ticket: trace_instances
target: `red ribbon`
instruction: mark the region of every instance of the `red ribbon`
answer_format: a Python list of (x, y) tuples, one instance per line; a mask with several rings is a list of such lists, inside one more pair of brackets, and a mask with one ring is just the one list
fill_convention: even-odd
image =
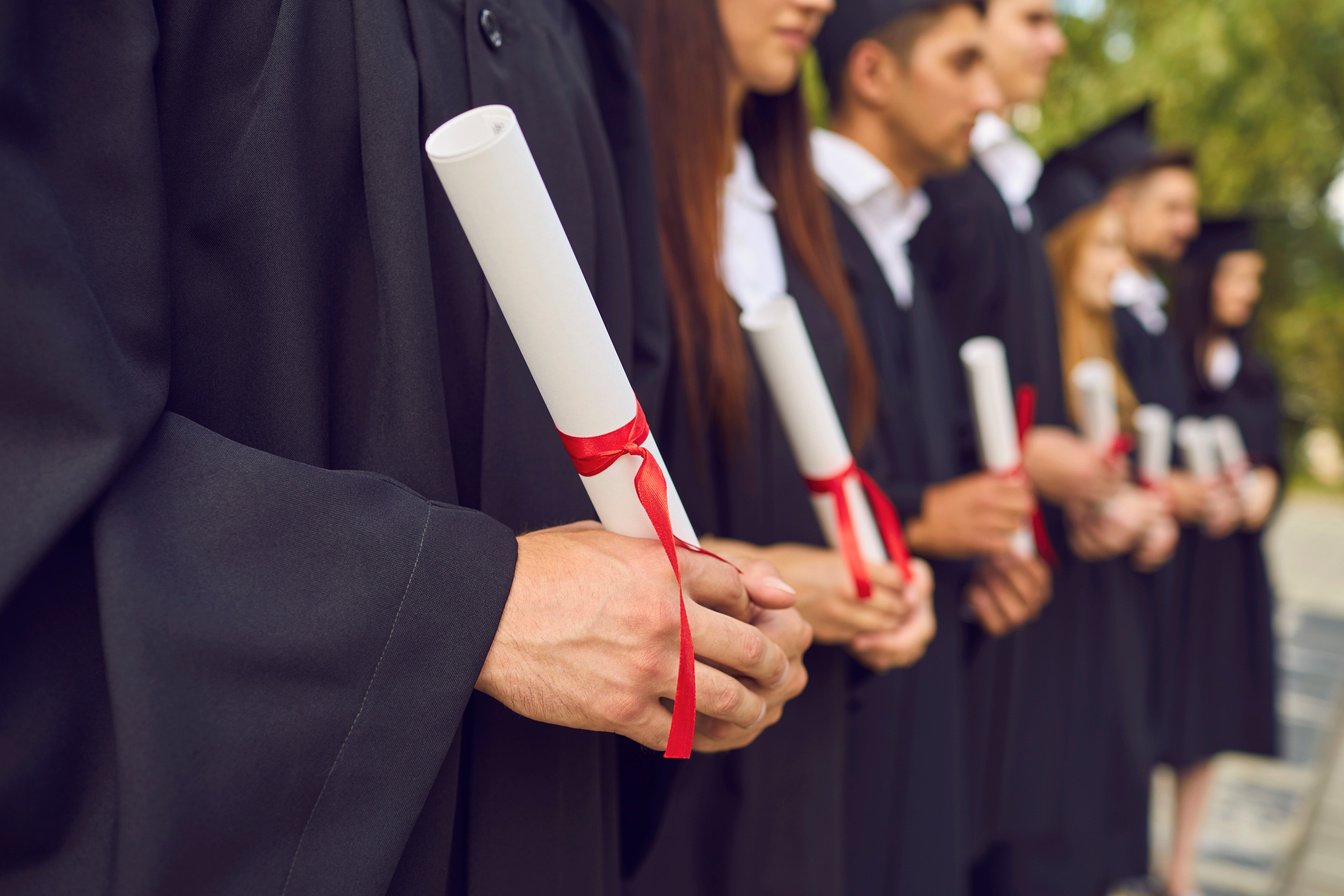
[(850, 464), (833, 476), (816, 479), (803, 478), (810, 491), (817, 495), (829, 495), (835, 503), (837, 530), (841, 551), (851, 572), (860, 599), (868, 599), (872, 593), (872, 586), (858, 542), (845, 485), (851, 475), (857, 475), (867, 497), (889, 557), (898, 568), (907, 582), (912, 581), (909, 554), (903, 535), (898, 513), (890, 500), (872, 478), (851, 459)]
[(689, 758), (693, 746), (696, 716), (695, 655), (685, 602), (677, 553), (679, 541), (673, 533), (668, 504), (666, 479), (658, 463), (643, 445), (651, 433), (642, 408), (637, 403), (635, 415), (630, 423), (606, 434), (590, 437), (576, 437), (560, 432), (560, 438), (580, 476), (591, 477), (605, 471), (623, 456), (637, 456), (642, 460), (634, 479), (636, 494), (650, 521), (670, 563), (678, 585), (680, 629), (678, 674), (669, 740), (664, 754), (665, 758)]
[[(1024, 473), (1026, 439), (1034, 420), (1036, 404), (1036, 391), (1034, 386), (1023, 384), (1016, 391), (1016, 419), (1021, 460), (1017, 469), (1011, 472), (1013, 476)], [(1060, 566), (1060, 561), (1050, 541), (1039, 502), (1037, 502), (1032, 512), (1031, 521), (1033, 536), (1038, 554), (1049, 566)]]

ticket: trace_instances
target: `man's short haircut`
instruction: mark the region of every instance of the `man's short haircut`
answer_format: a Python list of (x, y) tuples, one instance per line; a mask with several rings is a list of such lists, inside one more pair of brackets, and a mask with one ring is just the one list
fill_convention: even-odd
[[(915, 45), (921, 37), (937, 24), (953, 7), (970, 6), (983, 17), (988, 0), (935, 0), (921, 8), (899, 16), (870, 33), (864, 39), (878, 42), (896, 57), (902, 66), (908, 67)], [(845, 88), (845, 77), (853, 47), (843, 58), (822, 73), (833, 109), (837, 108), (844, 102)]]

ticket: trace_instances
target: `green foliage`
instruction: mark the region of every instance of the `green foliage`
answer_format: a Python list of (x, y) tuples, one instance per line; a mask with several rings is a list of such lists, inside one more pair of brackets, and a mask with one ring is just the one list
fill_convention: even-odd
[[(1223, 213), (1249, 208), (1267, 215), (1261, 234), (1269, 262), (1260, 338), (1275, 361), (1284, 385), (1291, 432), (1310, 424), (1327, 424), (1344, 433), (1344, 250), (1338, 225), (1326, 216), (1325, 194), (1344, 167), (1344, 3), (1339, 0), (1106, 0), (1093, 18), (1063, 17), (1071, 53), (1057, 65), (1052, 86), (1029, 136), (1046, 154), (1148, 97), (1156, 101), (1156, 128), (1163, 144), (1196, 149), (1206, 208)], [(1030, 113), (1019, 117), (1019, 125), (1034, 123)]]

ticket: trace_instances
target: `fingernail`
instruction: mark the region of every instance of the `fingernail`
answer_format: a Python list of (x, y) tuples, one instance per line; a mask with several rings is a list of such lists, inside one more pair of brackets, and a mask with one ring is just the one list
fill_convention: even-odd
[(762, 584), (773, 589), (780, 590), (793, 596), (797, 593), (795, 589), (778, 577), (770, 576), (762, 580)]
[(769, 687), (778, 687), (785, 683), (788, 679), (791, 667), (791, 661), (786, 659), (786, 664), (782, 673)]

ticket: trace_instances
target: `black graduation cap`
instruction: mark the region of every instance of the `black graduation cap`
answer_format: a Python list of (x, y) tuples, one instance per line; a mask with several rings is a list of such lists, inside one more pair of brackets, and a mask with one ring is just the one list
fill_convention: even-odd
[(1102, 200), (1105, 195), (1105, 187), (1076, 155), (1074, 149), (1064, 149), (1053, 155), (1045, 165), (1031, 201), (1033, 212), (1041, 225), (1047, 231), (1053, 230), (1075, 213)]
[(1189, 245), (1186, 256), (1187, 260), (1198, 260), (1215, 261), (1223, 256), (1234, 252), (1259, 250), (1256, 235), (1256, 219), (1245, 215), (1238, 216), (1202, 219), (1200, 235)]
[(833, 83), (839, 69), (847, 62), (850, 51), (857, 42), (870, 36), (898, 18), (912, 13), (955, 5), (959, 2), (966, 3), (983, 11), (985, 0), (841, 0), (829, 16), (814, 43), (821, 70), (828, 83)]
[(1151, 132), (1152, 101), (1145, 102), (1116, 118), (1079, 142), (1071, 151), (1104, 188), (1108, 188), (1119, 180), (1160, 164), (1193, 165), (1193, 155), (1183, 151), (1164, 151), (1155, 146)]

